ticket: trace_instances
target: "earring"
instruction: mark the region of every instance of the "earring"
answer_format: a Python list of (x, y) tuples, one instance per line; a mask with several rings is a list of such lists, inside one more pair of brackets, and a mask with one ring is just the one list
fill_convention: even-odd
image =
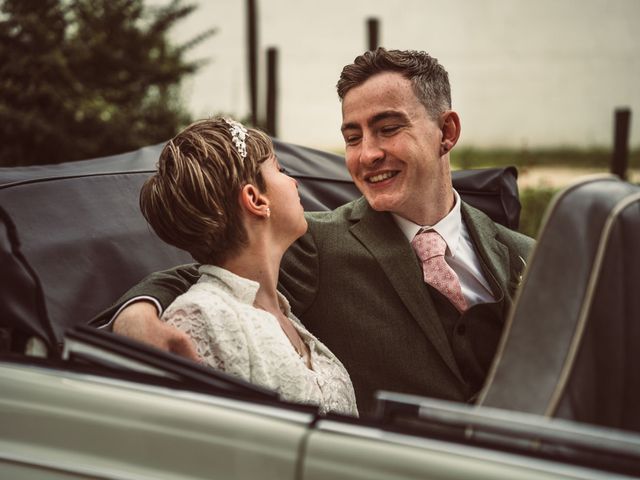
[(266, 218), (267, 220), (270, 216), (270, 209), (271, 208), (267, 207), (266, 212)]

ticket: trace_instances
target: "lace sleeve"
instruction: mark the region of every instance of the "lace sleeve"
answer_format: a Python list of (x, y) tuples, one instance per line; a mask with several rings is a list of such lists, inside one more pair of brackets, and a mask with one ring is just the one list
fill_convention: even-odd
[(250, 378), (250, 369), (248, 348), (246, 336), (236, 313), (222, 304), (214, 306), (209, 305), (205, 307), (197, 303), (183, 302), (175, 302), (179, 304), (171, 305), (162, 317), (164, 321), (189, 335), (193, 342), (197, 352), (205, 364), (247, 380)]

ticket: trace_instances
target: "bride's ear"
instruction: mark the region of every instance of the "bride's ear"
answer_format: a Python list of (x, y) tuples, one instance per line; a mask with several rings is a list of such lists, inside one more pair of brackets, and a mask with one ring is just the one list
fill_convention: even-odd
[(270, 214), (269, 202), (266, 196), (260, 192), (258, 188), (251, 184), (247, 184), (241, 189), (240, 196), (240, 204), (246, 212), (257, 217), (266, 219), (269, 218)]

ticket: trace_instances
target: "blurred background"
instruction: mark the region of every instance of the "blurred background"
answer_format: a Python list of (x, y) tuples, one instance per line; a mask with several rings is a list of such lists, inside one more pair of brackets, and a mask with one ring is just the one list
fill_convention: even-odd
[(640, 0), (631, 0), (404, 0), (400, 3), (377, 0), (251, 0), (0, 0), (0, 166), (54, 163), (120, 153), (166, 140), (192, 120), (222, 113), (261, 126), (285, 141), (342, 153), (340, 105), (334, 88), (342, 67), (371, 46), (425, 50), (440, 60), (450, 74), (454, 108), (462, 117), (462, 138), (451, 157), (456, 169), (511, 164), (517, 166), (523, 207), (522, 230), (535, 236), (544, 207), (556, 190), (580, 175), (614, 170), (634, 182), (640, 181), (640, 122), (632, 117), (640, 111)]

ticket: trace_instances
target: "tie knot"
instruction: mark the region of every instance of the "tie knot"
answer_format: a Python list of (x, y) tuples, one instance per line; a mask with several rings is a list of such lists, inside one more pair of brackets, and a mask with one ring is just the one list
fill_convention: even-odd
[(414, 238), (411, 243), (419, 258), (423, 262), (431, 258), (438, 256), (444, 256), (446, 250), (447, 244), (440, 234), (433, 230), (419, 232)]

